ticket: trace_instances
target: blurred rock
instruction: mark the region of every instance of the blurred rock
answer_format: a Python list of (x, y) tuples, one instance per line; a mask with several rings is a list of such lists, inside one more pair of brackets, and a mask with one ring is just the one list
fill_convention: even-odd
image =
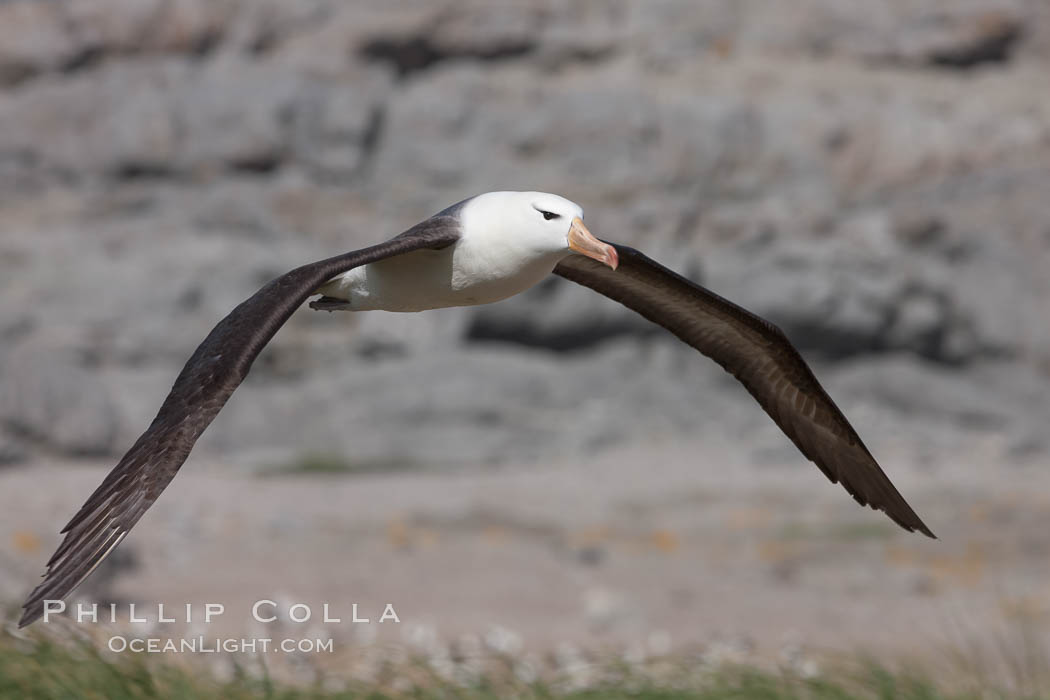
[(585, 350), (600, 345), (613, 338), (624, 336), (646, 337), (660, 334), (664, 331), (645, 319), (617, 304), (573, 283), (560, 279), (550, 279), (528, 293), (497, 304), (479, 307), (470, 313), (470, 324), (466, 331), (466, 340), (470, 342), (497, 342), (558, 351)]
[(60, 3), (65, 20), (72, 27), (72, 33), (92, 49), (101, 53), (148, 52), (200, 55), (207, 52), (222, 39), (234, 17), (236, 3), (226, 0), (206, 2), (199, 0), (147, 0), (143, 2), (124, 0), (91, 0), (85, 3), (73, 2)]
[(55, 4), (23, 0), (21, 1), (0, 3), (0, 83), (16, 83), (41, 71), (56, 70), (75, 55), (77, 49), (61, 19), (60, 13)]
[(177, 127), (172, 114), (173, 104), (167, 92), (171, 84), (185, 77), (185, 67), (178, 62), (168, 61), (156, 64), (118, 65), (102, 71), (91, 79), (49, 80), (28, 86), (0, 105), (0, 153), (18, 153), (27, 166), (24, 170), (75, 178), (98, 173), (153, 173), (173, 170), (178, 148)]
[[(1005, 427), (1018, 453), (1043, 450), (1027, 386), (1041, 387), (1050, 370), (1050, 198), (1050, 99), (1039, 89), (1050, 55), (1050, 15), (1041, 0), (938, 0), (932, 3), (808, 1), (786, 15), (758, 2), (659, 0), (637, 4), (506, 0), (379, 3), (180, 0), (0, 2), (0, 360), (4, 418), (25, 448), (74, 453), (118, 451), (137, 435), (186, 358), (216, 321), (265, 282), (295, 265), (386, 239), (454, 201), (490, 189), (556, 190), (583, 204), (596, 235), (629, 244), (781, 326), (808, 357), (856, 369), (895, 410), (925, 415), (991, 394), (977, 421)], [(513, 460), (582, 450), (605, 441), (752, 424), (750, 400), (719, 369), (624, 308), (570, 283), (554, 279), (529, 293), (496, 305), (411, 316), (298, 313), (260, 356), (249, 379), (202, 441), (202, 449), (298, 452), (318, 444), (368, 460), (392, 455), (410, 461)], [(965, 426), (973, 416), (963, 410), (944, 421)], [(69, 343), (42, 341), (59, 328)]]
[(222, 57), (197, 67), (171, 59), (118, 62), (87, 75), (32, 85), (6, 103), (0, 103), (0, 154), (17, 154), (27, 169), (77, 178), (115, 176), (119, 178), (213, 176), (227, 171), (262, 175), (276, 170), (287, 162), (298, 162), (323, 174), (353, 175), (379, 129), (377, 97), (384, 83), (362, 70), (350, 81), (319, 85), (281, 64), (245, 61), (236, 57)]
[(111, 453), (117, 429), (117, 415), (107, 389), (72, 348), (46, 338), (32, 338), (19, 344), (7, 357), (0, 375), (3, 380), (0, 390), (0, 417), (9, 429), (25, 435), (35, 442), (65, 452), (78, 455), (102, 455)]
[(24, 461), (28, 458), (29, 452), (21, 442), (16, 438), (4, 431), (0, 431), (0, 467), (14, 465)]
[(287, 125), (294, 115), (296, 92), (304, 88), (293, 73), (263, 62), (247, 62), (234, 57), (224, 56), (207, 64), (206, 71), (186, 76), (177, 86), (173, 101), (185, 133), (178, 159), (189, 169), (224, 167), (265, 173), (278, 168), (289, 150)]
[(897, 55), (892, 57), (906, 59), (916, 56), (934, 66), (952, 69), (968, 69), (982, 64), (1007, 62), (1012, 58), (1019, 40), (1023, 38), (1026, 19), (1017, 12), (1003, 9), (995, 11), (986, 9), (979, 13), (934, 23), (935, 29), (911, 38), (910, 46), (906, 45), (903, 56)]
[(1014, 414), (1010, 394), (990, 391), (987, 384), (969, 377), (961, 381), (957, 373), (942, 368), (925, 365), (906, 356), (898, 355), (850, 366), (836, 375), (837, 386), (847, 395), (851, 394), (884, 403), (902, 417), (913, 416), (914, 420), (931, 420), (952, 422), (972, 430), (992, 430), (1004, 428)]

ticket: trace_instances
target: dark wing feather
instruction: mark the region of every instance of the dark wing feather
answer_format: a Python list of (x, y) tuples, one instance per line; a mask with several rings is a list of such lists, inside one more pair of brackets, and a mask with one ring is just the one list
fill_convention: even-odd
[(415, 250), (443, 248), (457, 241), (459, 234), (455, 217), (438, 215), (384, 243), (303, 266), (269, 282), (218, 323), (192, 355), (178, 377), (152, 423), (64, 528), (65, 538), (48, 563), (44, 579), (25, 601), (19, 626), (26, 626), (43, 615), (44, 600), (61, 600), (70, 594), (115, 548), (173, 478), (198, 439), (248, 373), (254, 359), (295, 310), (326, 281), (352, 268)]
[(815, 463), (833, 483), (840, 482), (859, 503), (883, 511), (903, 528), (935, 537), (895, 488), (836, 405), (819, 384), (807, 364), (778, 327), (664, 267), (630, 247), (615, 245), (621, 263), (615, 271), (589, 258), (574, 254), (563, 260), (553, 272), (619, 302), (664, 328), (712, 359), (738, 379), (807, 458)]

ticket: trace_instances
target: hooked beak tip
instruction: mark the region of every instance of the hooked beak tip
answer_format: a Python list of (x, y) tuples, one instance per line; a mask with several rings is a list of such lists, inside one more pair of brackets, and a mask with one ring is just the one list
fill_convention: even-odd
[(615, 247), (598, 239), (587, 229), (579, 217), (573, 219), (568, 236), (569, 247), (572, 251), (593, 259), (606, 265), (615, 271), (619, 264), (618, 254)]

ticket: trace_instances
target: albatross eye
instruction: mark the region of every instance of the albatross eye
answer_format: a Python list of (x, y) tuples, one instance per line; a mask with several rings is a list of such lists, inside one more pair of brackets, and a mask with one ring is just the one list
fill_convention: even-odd
[(560, 215), (552, 212), (547, 211), (539, 210), (545, 220), (549, 221), (551, 220), (560, 218)]

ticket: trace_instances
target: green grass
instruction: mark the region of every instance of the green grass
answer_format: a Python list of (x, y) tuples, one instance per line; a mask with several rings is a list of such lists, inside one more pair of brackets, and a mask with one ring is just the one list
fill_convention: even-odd
[(558, 689), (558, 685), (526, 684), (512, 679), (482, 680), (471, 687), (463, 687), (418, 674), (419, 664), (409, 669), (413, 678), (425, 679), (399, 692), (364, 685), (334, 692), (318, 686), (293, 686), (239, 672), (230, 680), (219, 681), (203, 671), (193, 658), (182, 667), (137, 656), (110, 661), (84, 643), (71, 645), (3, 636), (0, 640), (0, 698), (51, 699), (97, 698), (115, 700), (223, 698), (227, 699), (268, 698), (279, 700), (330, 700), (341, 699), (378, 700), (400, 698), (419, 700), (494, 700), (501, 697), (534, 700), (845, 700), (853, 698), (876, 700), (964, 700), (986, 698), (1025, 700), (1037, 697), (985, 692), (967, 694), (951, 693), (918, 676), (892, 673), (869, 665), (861, 671), (807, 681), (787, 674), (767, 673), (744, 667), (700, 674), (687, 672), (671, 682), (675, 687), (663, 687), (624, 671), (621, 680), (585, 690)]
[(355, 460), (334, 452), (307, 452), (292, 459), (285, 463), (264, 467), (259, 473), (264, 476), (289, 475), (317, 476), (330, 475), (346, 475), (376, 473), (388, 473), (394, 471), (404, 471), (418, 467), (409, 460), (395, 459)]

